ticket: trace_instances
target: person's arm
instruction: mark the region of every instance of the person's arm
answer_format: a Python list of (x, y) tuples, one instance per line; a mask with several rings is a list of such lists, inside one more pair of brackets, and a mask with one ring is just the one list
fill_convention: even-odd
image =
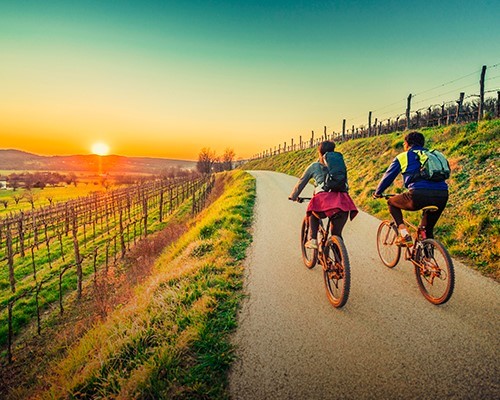
[(296, 201), (299, 195), (310, 180), (313, 176), (313, 164), (311, 164), (304, 172), (295, 186), (292, 191), (288, 198), (291, 200)]
[(399, 160), (395, 158), (387, 169), (377, 187), (374, 193), (374, 196), (380, 196), (394, 181), (401, 171), (401, 166)]

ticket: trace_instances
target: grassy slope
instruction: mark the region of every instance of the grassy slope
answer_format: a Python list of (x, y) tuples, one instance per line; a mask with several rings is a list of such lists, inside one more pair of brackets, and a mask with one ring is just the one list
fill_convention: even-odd
[[(422, 131), (426, 138), (426, 143), (429, 147), (441, 150), (449, 159), (452, 169), (452, 176), (449, 181), (450, 189), (450, 201), (436, 228), (436, 236), (443, 241), (453, 255), (462, 257), (484, 274), (500, 279), (499, 255), (500, 251), (499, 193), (500, 189), (499, 167), (500, 131), (500, 120), (455, 126), (427, 129)], [(396, 155), (403, 150), (403, 141), (404, 133), (399, 132), (378, 137), (350, 141), (340, 145), (336, 148), (344, 154), (347, 164), (352, 197), (362, 209), (380, 218), (390, 218), (384, 201), (372, 199), (370, 195), (389, 164)], [(246, 164), (244, 169), (269, 169), (299, 176), (307, 165), (316, 159), (317, 153), (315, 148), (283, 154), (262, 160), (256, 160)], [(403, 191), (400, 177), (387, 192), (398, 192)], [(413, 213), (409, 219), (417, 221), (417, 213)]]
[(83, 339), (71, 349), (66, 357), (53, 368), (44, 398), (64, 398), (68, 397), (97, 398), (227, 398), (226, 372), (233, 357), (227, 334), (235, 327), (237, 305), (241, 297), (242, 277), (241, 261), (251, 240), (249, 230), (255, 195), (255, 182), (248, 174), (238, 171), (218, 176), (218, 185), (224, 189), (222, 196), (198, 217), (196, 225), (172, 247), (168, 248), (158, 260), (152, 278), (138, 288), (135, 300), (114, 312), (106, 322), (91, 329)]

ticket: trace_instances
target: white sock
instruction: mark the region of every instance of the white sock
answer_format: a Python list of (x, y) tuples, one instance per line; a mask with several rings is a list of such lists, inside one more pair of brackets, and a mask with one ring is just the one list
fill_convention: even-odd
[(409, 233), (407, 229), (405, 228), (401, 229), (400, 228), (400, 233), (402, 237), (404, 237), (408, 235), (409, 235)]

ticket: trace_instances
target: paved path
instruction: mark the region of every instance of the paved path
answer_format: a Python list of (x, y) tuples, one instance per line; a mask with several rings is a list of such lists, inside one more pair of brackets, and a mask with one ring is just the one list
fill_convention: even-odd
[(238, 357), (229, 376), (232, 399), (489, 399), (500, 399), (500, 285), (468, 269), (456, 261), (456, 287), (452, 299), (445, 305), (433, 306), (420, 295), (410, 263), (403, 261), (392, 270), (383, 266), (376, 251), (375, 238), (378, 220), (362, 212), (344, 228), (344, 238), (349, 253), (352, 271), (351, 295), (344, 309), (335, 309), (329, 304), (324, 291), (321, 268), (307, 270), (302, 263), (299, 245), (299, 227), (307, 205), (288, 202), (287, 197), (297, 178), (273, 172), (256, 171), (251, 173), (257, 178), (257, 199), (255, 209), (254, 240), (247, 259), (246, 290), (248, 294), (239, 317), (239, 328), (234, 338)]

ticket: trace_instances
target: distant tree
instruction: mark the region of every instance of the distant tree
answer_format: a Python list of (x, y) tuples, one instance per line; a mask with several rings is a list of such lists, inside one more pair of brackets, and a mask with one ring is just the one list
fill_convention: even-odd
[(28, 190), (30, 190), (34, 184), (32, 175), (28, 173), (24, 173), (20, 175), (20, 178), (22, 183), (22, 187), (23, 187)]
[(214, 161), (214, 163), (212, 169), (215, 172), (222, 172), (223, 170), (223, 165), (220, 157), (216, 157)]
[(31, 187), (36, 188), (44, 189), (46, 186), (49, 180), (49, 174), (45, 173), (36, 173), (32, 175), (32, 182)]
[(2, 199), (1, 201), (0, 199), (0, 203), (3, 204), (4, 208), (6, 209), (8, 206), (8, 200), (4, 199)]
[(21, 186), (21, 176), (18, 174), (17, 174), (13, 173), (15, 174), (10, 174), (7, 179), (8, 179), (9, 186), (15, 191)]
[(47, 178), (47, 184), (53, 186), (55, 186), (59, 184), (65, 180), (65, 176), (55, 172), (51, 172), (53, 173), (48, 173)]
[(222, 169), (228, 171), (233, 169), (233, 162), (235, 158), (235, 154), (234, 150), (230, 148), (226, 148), (222, 157), (221, 160), (222, 165)]
[(198, 156), (197, 169), (200, 173), (205, 174), (211, 173), (212, 172), (212, 168), (217, 159), (215, 152), (209, 148), (203, 148), (200, 152)]
[[(72, 172), (65, 176), (64, 181), (67, 185), (73, 184), (76, 188), (77, 187), (78, 181), (77, 177), (75, 173)], [(88, 185), (88, 182), (87, 183)]]

